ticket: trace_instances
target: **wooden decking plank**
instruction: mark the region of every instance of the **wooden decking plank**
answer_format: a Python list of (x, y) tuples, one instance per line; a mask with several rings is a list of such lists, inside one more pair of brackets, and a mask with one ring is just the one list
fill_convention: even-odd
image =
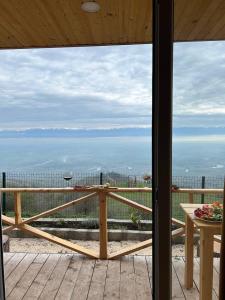
[(47, 281), (54, 269), (58, 261), (61, 256), (60, 254), (50, 254), (47, 260), (32, 283), (25, 295), (23, 299), (24, 300), (33, 300), (38, 299), (38, 298), (43, 290)]
[(7, 298), (8, 296), (16, 285), (20, 279), (26, 271), (37, 255), (37, 254), (32, 253), (28, 253), (20, 262), (14, 270), (8, 277), (6, 281), (6, 294)]
[(55, 297), (57, 293), (63, 279), (71, 260), (72, 256), (71, 254), (65, 254), (61, 256), (56, 266), (48, 280), (39, 298), (39, 299), (44, 300), (48, 299), (49, 300), (55, 299)]
[(151, 256), (147, 256), (145, 257), (146, 261), (148, 270), (148, 275), (151, 288), (152, 288), (152, 258)]
[(90, 286), (94, 268), (95, 264), (95, 260), (86, 258), (84, 258), (83, 263), (79, 272), (77, 280), (71, 297), (71, 300), (78, 300), (76, 299), (82, 300), (86, 300), (87, 298)]
[(95, 264), (95, 266), (93, 274), (89, 291), (88, 296), (88, 300), (96, 299), (100, 300), (103, 299), (105, 287), (107, 270), (108, 260), (97, 260)]
[[(199, 281), (200, 268), (198, 263), (196, 259), (194, 262), (194, 274), (193, 278), (196, 285), (198, 289), (198, 291), (200, 290)], [(212, 300), (218, 300), (218, 298), (214, 290), (213, 289), (212, 296)]]
[(24, 257), (27, 254), (23, 253), (16, 253), (10, 260), (6, 265), (4, 269), (5, 277), (5, 281), (8, 277), (17, 266)]
[[(218, 299), (219, 293), (219, 275), (214, 266), (213, 269), (213, 289)], [(194, 259), (196, 260), (199, 265), (200, 265), (200, 259), (198, 258)]]
[(121, 258), (121, 275), (120, 294), (120, 299), (123, 299), (136, 300), (135, 287), (135, 282), (134, 265), (133, 256), (129, 256)]
[(83, 259), (83, 257), (79, 255), (73, 255), (72, 257), (69, 265), (57, 294), (55, 298), (57, 300), (70, 300), (72, 295), (76, 280), (77, 280), (80, 269), (82, 265)]
[(214, 267), (218, 274), (220, 273), (220, 259), (218, 258), (214, 258)]
[[(37, 275), (40, 270), (47, 259), (49, 255), (47, 254), (38, 254), (36, 258), (34, 260), (30, 265), (24, 274), (18, 282), (10, 294), (7, 298), (7, 300), (21, 300), (26, 293), (28, 289)], [(20, 262), (23, 263), (23, 262), (24, 261)]]
[(9, 253), (4, 253), (4, 259), (3, 257), (4, 261), (4, 267), (10, 259), (15, 255), (15, 253), (7, 252)]
[(174, 268), (173, 263), (172, 265), (172, 299), (185, 299), (184, 294), (182, 289), (177, 275)]
[(195, 282), (192, 289), (186, 289), (184, 286), (184, 262), (182, 258), (180, 257), (178, 258), (174, 258), (173, 261), (173, 265), (178, 278), (182, 289), (186, 299), (199, 300), (199, 293), (197, 288), (195, 284)]
[(147, 263), (145, 257), (143, 256), (134, 256), (134, 263), (135, 279), (135, 283), (136, 299), (145, 300), (153, 299), (152, 298), (151, 289), (149, 280)]
[(105, 300), (115, 300), (120, 299), (119, 291), (120, 289), (120, 259), (116, 260), (109, 260), (108, 262), (108, 266), (107, 271), (105, 288), (104, 297)]

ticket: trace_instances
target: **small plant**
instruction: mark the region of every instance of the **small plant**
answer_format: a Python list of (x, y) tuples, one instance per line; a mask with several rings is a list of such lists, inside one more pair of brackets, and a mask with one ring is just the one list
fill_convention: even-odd
[(132, 212), (130, 214), (130, 218), (134, 225), (137, 226), (138, 230), (140, 228), (141, 224), (141, 216), (138, 210), (132, 210)]

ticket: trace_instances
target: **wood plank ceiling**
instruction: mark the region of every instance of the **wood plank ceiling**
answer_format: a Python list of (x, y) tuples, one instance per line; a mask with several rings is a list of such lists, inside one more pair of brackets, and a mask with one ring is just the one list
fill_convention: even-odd
[[(150, 0), (97, 0), (101, 7), (100, 11), (96, 13), (88, 13), (81, 10), (81, 0), (9, 0), (5, 1), (0, 1), (0, 48), (22, 48), (45, 47), (73, 46), (92, 45), (134, 44), (145, 43), (151, 43), (151, 7), (152, 5)], [(175, 41), (225, 40), (225, 0), (175, 0)]]

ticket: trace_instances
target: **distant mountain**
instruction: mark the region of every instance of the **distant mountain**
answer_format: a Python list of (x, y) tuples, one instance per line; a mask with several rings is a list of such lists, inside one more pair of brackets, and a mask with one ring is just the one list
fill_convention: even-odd
[[(151, 128), (124, 128), (102, 129), (44, 129), (36, 128), (38, 129), (14, 130), (4, 130), (0, 131), (0, 138), (52, 138), (63, 137), (80, 138), (84, 137), (88, 138), (103, 137), (123, 137), (147, 136), (151, 136)], [(210, 128), (202, 127), (181, 127), (179, 128), (174, 128), (173, 133), (174, 136), (191, 136), (214, 135), (225, 135), (225, 127), (208, 127)]]

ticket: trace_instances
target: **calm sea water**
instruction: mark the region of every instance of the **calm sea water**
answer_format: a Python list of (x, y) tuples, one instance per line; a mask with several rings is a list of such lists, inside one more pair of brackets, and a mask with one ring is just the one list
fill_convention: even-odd
[[(25, 139), (21, 138), (9, 139), (0, 139), (0, 171), (42, 172), (55, 171), (64, 171), (83, 172), (85, 173), (103, 171), (103, 172), (114, 171), (119, 173), (140, 175), (146, 173), (151, 173), (151, 142), (149, 138), (145, 137), (110, 138), (33, 138)], [(225, 172), (225, 138), (223, 137), (206, 139), (206, 137), (184, 138), (174, 138), (173, 149), (173, 174), (187, 176), (199, 175), (212, 176), (224, 176)]]

